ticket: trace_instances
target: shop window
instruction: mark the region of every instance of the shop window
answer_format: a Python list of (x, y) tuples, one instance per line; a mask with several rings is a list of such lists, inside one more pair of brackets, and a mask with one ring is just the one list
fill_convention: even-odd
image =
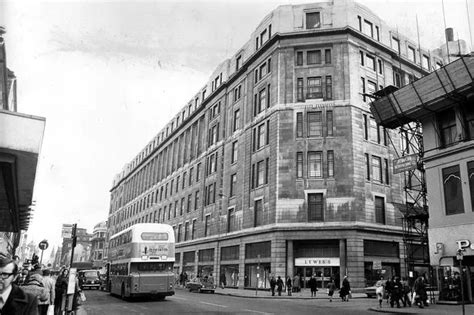
[(375, 203), (375, 222), (378, 223), (385, 224), (385, 199), (382, 197), (375, 196), (374, 205)]
[(464, 213), (464, 209), (462, 189), (462, 184), (459, 165), (455, 165), (447, 168), (443, 168), (442, 171), (443, 180), (444, 194), (445, 207), (446, 215), (451, 215), (455, 214)]
[(258, 258), (259, 255), (261, 259), (262, 258), (270, 258), (271, 256), (271, 241), (264, 241), (266, 242), (250, 243), (246, 244), (245, 247), (245, 259), (254, 259)]
[(234, 245), (236, 246), (232, 246), (222, 247), (221, 250), (221, 260), (238, 260), (239, 258), (240, 246), (238, 245)]
[(323, 194), (321, 193), (318, 193), (314, 194), (308, 194), (308, 221), (322, 221), (324, 220), (323, 199)]
[(198, 252), (198, 261), (201, 262), (210, 262), (214, 261), (214, 248), (208, 248), (210, 249), (206, 249), (200, 250)]
[(191, 251), (187, 252), (184, 252), (183, 255), (183, 265), (186, 264), (194, 264), (195, 262), (195, 251)]

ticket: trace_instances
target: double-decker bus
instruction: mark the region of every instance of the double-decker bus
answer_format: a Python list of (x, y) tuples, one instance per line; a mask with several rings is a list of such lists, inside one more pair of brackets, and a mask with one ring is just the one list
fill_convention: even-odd
[(109, 241), (109, 255), (110, 267), (109, 272), (110, 290), (111, 294), (120, 295), (122, 299), (135, 297), (143, 295), (154, 296), (161, 299), (174, 294), (174, 279), (173, 266), (175, 259), (175, 241), (173, 229), (171, 226), (165, 224), (151, 223), (143, 223), (134, 225), (112, 236)]

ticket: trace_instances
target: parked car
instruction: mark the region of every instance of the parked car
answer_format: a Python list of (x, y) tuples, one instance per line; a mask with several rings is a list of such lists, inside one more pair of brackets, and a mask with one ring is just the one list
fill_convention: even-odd
[[(372, 286), (370, 286), (365, 288), (365, 292), (368, 298), (375, 298), (376, 296), (376, 287), (380, 285), (384, 286), (385, 288), (385, 282), (386, 284), (387, 280), (379, 280)], [(385, 296), (384, 297), (385, 299)]]
[(101, 284), (100, 275), (98, 270), (81, 270), (78, 275), (79, 281), (79, 285), (81, 289), (82, 290), (86, 288), (91, 288), (100, 289)]
[(195, 278), (188, 282), (187, 282), (185, 287), (191, 292), (193, 291), (214, 293), (216, 288), (216, 286), (213, 282), (198, 278)]

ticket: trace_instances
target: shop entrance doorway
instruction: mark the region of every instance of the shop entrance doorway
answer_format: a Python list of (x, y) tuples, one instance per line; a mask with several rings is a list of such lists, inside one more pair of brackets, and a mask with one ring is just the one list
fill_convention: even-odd
[(313, 274), (315, 275), (317, 283), (317, 288), (326, 288), (332, 276), (337, 287), (339, 288), (340, 276), (340, 267), (332, 266), (308, 266), (306, 267), (296, 267), (296, 274), (300, 275), (302, 281), (302, 285), (305, 289), (309, 287), (308, 282)]

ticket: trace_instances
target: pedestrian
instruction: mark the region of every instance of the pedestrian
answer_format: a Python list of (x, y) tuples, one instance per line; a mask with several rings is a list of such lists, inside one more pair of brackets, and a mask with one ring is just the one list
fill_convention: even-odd
[(274, 276), (272, 274), (270, 281), (270, 285), (272, 296), (275, 296), (275, 291), (276, 281)]
[(379, 304), (379, 308), (382, 308), (384, 294), (385, 292), (385, 290), (383, 282), (383, 277), (380, 277), (382, 278), (378, 281), (377, 282), (375, 286), (376, 288), (376, 294)]
[(287, 276), (286, 281), (286, 285), (288, 296), (291, 296), (292, 294), (292, 281), (290, 276)]
[(393, 283), (392, 289), (391, 291), (390, 306), (393, 308), (396, 303), (398, 309), (399, 307), (400, 309), (400, 301), (402, 289), (402, 285), (399, 277), (395, 277), (395, 281)]
[(283, 282), (280, 276), (278, 276), (277, 279), (276, 284), (277, 288), (278, 296), (281, 296), (281, 294), (283, 287)]
[(0, 258), (0, 313), (4, 315), (38, 315), (38, 309), (37, 298), (33, 295), (25, 292), (18, 286), (14, 282), (17, 277), (18, 271), (18, 267), (13, 260), (6, 258)]
[(349, 298), (351, 294), (350, 284), (347, 276), (344, 276), (343, 283), (342, 281), (342, 286), (339, 293), (342, 300), (343, 301), (349, 301)]
[(415, 281), (414, 285), (415, 299), (415, 303), (419, 308), (423, 308), (424, 306), (428, 306), (427, 300), (426, 287), (424, 282), (424, 278), (420, 275)]
[(392, 276), (392, 278), (389, 278), (386, 283), (385, 286), (385, 290), (387, 302), (388, 305), (390, 303), (393, 288), (395, 279), (395, 276)]
[(310, 289), (311, 293), (311, 297), (316, 297), (317, 287), (317, 282), (315, 276), (316, 275), (312, 275), (309, 281), (308, 280), (308, 285)]
[(179, 282), (182, 287), (184, 287), (184, 274), (182, 271), (179, 277)]
[(55, 291), (55, 282), (53, 278), (51, 276), (50, 270), (46, 269), (44, 270), (43, 271), (43, 284), (44, 286), (47, 290), (49, 294), (49, 299), (46, 304), (45, 302), (44, 305), (46, 306), (40, 305), (42, 307), (40, 311), (40, 315), (47, 315), (49, 307), (53, 307), (54, 309)]
[(65, 303), (65, 300), (67, 292), (68, 282), (68, 269), (64, 267), (61, 269), (55, 284), (55, 291), (54, 310), (54, 314), (59, 315), (57, 314), (62, 314), (63, 308), (63, 299)]
[(41, 315), (45, 307), (47, 312), (47, 306), (49, 302), (49, 294), (48, 290), (44, 287), (43, 283), (43, 279), (41, 275), (37, 273), (37, 269), (29, 273), (24, 283), (21, 287), (24, 292), (30, 293), (37, 297), (38, 303), (38, 313)]
[(226, 278), (225, 273), (222, 273), (220, 277), (220, 280), (221, 288), (224, 289), (226, 285)]
[(405, 308), (408, 304), (408, 306), (411, 307), (411, 298), (410, 300), (411, 291), (410, 286), (409, 286), (407, 281), (406, 278), (403, 278), (402, 285), (402, 301)]
[(327, 293), (329, 297), (330, 302), (332, 302), (332, 300), (334, 293), (336, 289), (336, 286), (333, 278), (331, 277), (329, 282), (327, 286)]
[(293, 291), (296, 292), (300, 292), (301, 290), (300, 278), (298, 274), (296, 274), (293, 279)]

